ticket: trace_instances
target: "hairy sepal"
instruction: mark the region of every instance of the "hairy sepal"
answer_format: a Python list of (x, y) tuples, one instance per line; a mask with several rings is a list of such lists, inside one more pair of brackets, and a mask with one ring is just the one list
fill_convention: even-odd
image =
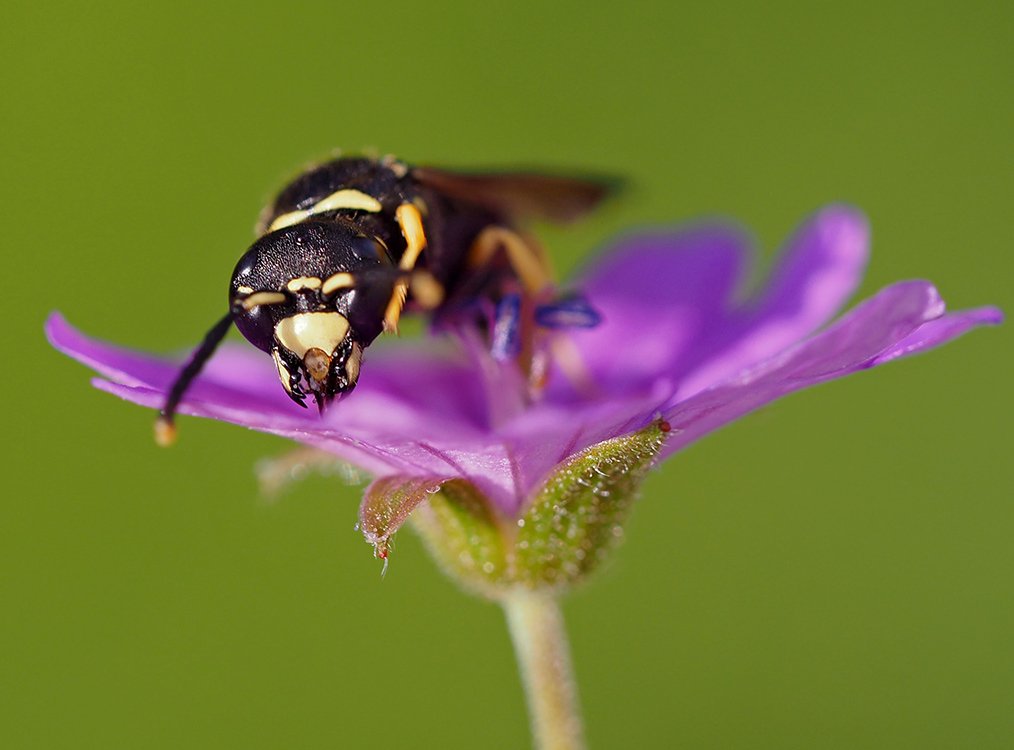
[(455, 479), (447, 482), (423, 504), (412, 516), (413, 523), (434, 558), (446, 573), (469, 591), (494, 598), (510, 584), (512, 545), (510, 541), (511, 531), (508, 521), (501, 516), (490, 501), (466, 480)]
[(669, 428), (666, 423), (656, 422), (635, 433), (601, 442), (575, 455), (557, 467), (534, 496), (527, 509), (518, 521), (513, 546), (513, 577), (516, 584), (531, 588), (548, 589), (567, 588), (581, 581), (599, 565), (623, 536), (623, 529), (643, 480), (665, 441)]
[(559, 465), (532, 497), (519, 518), (507, 518), (469, 482), (459, 479), (446, 480), (397, 477), (379, 480), (369, 487), (361, 515), (361, 528), (381, 558), (386, 557), (391, 535), (411, 513), (412, 523), (441, 567), (467, 590), (496, 599), (517, 587), (554, 591), (574, 586), (596, 569), (623, 535), (623, 528), (643, 480), (665, 441), (669, 426), (658, 421), (637, 432), (593, 445)]
[(412, 512), (430, 495), (440, 489), (441, 485), (445, 480), (439, 477), (411, 477), (396, 476), (377, 479), (367, 487), (360, 507), (358, 528), (363, 534), (367, 542), (373, 546), (375, 557), (387, 560), (391, 538)]

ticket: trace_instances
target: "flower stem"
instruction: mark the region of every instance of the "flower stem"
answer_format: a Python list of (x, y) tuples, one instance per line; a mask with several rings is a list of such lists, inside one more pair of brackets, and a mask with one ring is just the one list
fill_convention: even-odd
[(569, 653), (569, 647), (562, 616), (558, 603), (553, 595), (519, 587), (508, 594), (501, 600), (506, 615), (526, 694), (535, 746), (539, 750), (581, 750), (584, 746), (583, 735)]

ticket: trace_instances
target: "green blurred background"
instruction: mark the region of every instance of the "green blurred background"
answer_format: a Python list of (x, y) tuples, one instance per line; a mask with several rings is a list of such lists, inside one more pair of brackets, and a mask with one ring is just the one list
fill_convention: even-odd
[[(358, 747), (521, 748), (528, 743), (527, 719), (501, 612), (463, 595), (438, 573), (411, 532), (401, 533), (386, 579), (354, 528), (358, 489), (312, 478), (273, 505), (259, 498), (252, 468), (260, 458), (285, 452), (281, 441), (220, 424), (183, 420), (181, 443), (169, 452), (152, 445), (150, 413), (90, 389), (85, 369), (48, 349), (40, 332), (46, 312), (59, 308), (87, 332), (133, 346), (169, 352), (193, 345), (221, 308), (225, 284), (263, 202), (294, 168), (337, 147), (393, 152), (409, 160), (454, 166), (549, 165), (628, 174), (635, 186), (622, 202), (574, 229), (544, 231), (564, 271), (621, 228), (727, 213), (755, 230), (765, 263), (802, 216), (829, 200), (848, 200), (868, 211), (874, 228), (874, 258), (862, 293), (910, 276), (934, 279), (954, 308), (993, 302), (1014, 310), (1013, 8), (1009, 3), (907, 4), (547, 4), (525, 0), (497, 9), (476, 3), (223, 4), (193, 12), (133, 4), (21, 3), (6, 7), (0, 32), (5, 276), (4, 485), (1, 522), (0, 745), (13, 748)], [(1012, 467), (1012, 334), (1009, 326), (974, 334), (938, 352), (793, 396), (695, 445), (652, 476), (613, 565), (565, 603), (591, 747), (1001, 748), (1014, 739), (1014, 471)]]

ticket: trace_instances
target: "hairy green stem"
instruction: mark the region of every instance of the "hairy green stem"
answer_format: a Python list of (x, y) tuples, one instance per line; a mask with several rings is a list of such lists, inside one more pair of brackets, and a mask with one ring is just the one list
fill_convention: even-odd
[(584, 743), (575, 683), (572, 674), (568, 643), (562, 616), (557, 600), (553, 595), (519, 587), (501, 599), (506, 615), (526, 694), (535, 746), (539, 750), (582, 750)]

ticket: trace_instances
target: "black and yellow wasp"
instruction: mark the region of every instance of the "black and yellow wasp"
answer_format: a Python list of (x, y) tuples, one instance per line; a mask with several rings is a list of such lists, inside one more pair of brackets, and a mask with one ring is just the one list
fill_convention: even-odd
[[(282, 386), (294, 402), (306, 407), (306, 395), (312, 395), (321, 412), (337, 395), (351, 391), (357, 383), (364, 350), (384, 331), (396, 331), (403, 311), (426, 310), (438, 321), (479, 302), (495, 305), (505, 300), (536, 299), (553, 288), (541, 247), (518, 227), (529, 220), (565, 221), (577, 218), (597, 205), (611, 191), (614, 181), (553, 176), (529, 172), (467, 173), (406, 165), (395, 158), (337, 158), (304, 171), (278, 194), (260, 217), (258, 238), (237, 263), (230, 282), (228, 312), (207, 334), (171, 387), (155, 430), (160, 443), (170, 443), (174, 435), (173, 416), (182, 396), (233, 324), (255, 346), (271, 355)], [(578, 303), (568, 308), (565, 300), (562, 309), (571, 318), (594, 318), (594, 312)]]

